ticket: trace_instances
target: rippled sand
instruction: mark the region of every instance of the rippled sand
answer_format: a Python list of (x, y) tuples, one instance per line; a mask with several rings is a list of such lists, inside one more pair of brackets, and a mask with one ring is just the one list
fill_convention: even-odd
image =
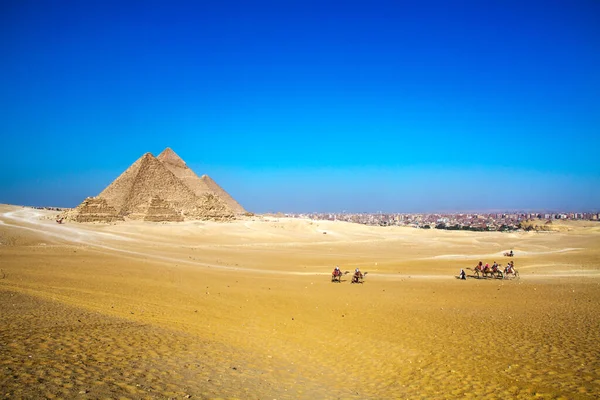
[[(0, 205), (0, 395), (9, 398), (280, 398), (413, 398), (596, 398), (600, 390), (600, 224), (572, 224), (569, 231), (548, 233), (485, 233), (370, 227), (341, 223), (258, 218), (224, 224), (192, 222), (177, 224), (59, 225), (47, 218), (53, 213)], [(520, 279), (454, 279), (460, 268), (474, 266), (477, 261), (507, 263), (501, 253), (513, 248)], [(330, 273), (335, 264), (348, 271), (357, 267), (369, 272), (363, 285), (330, 282)]]

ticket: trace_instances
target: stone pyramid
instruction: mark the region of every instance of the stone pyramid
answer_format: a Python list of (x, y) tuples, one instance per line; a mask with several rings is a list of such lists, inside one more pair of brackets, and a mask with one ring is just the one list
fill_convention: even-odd
[(150, 153), (146, 153), (133, 164), (105, 189), (100, 193), (98, 197), (105, 199), (109, 205), (113, 206), (119, 214), (134, 219), (143, 219), (148, 210), (151, 198), (158, 196), (169, 203), (174, 209), (179, 211), (185, 216), (193, 218), (198, 215), (199, 202), (195, 194)]
[(200, 179), (212, 192), (216, 194), (223, 199), (228, 206), (237, 214), (243, 214), (247, 211), (223, 189), (211, 178), (207, 175), (203, 175)]
[[(185, 164), (172, 150), (162, 155), (163, 163), (150, 153), (146, 153), (130, 166), (95, 198), (88, 198), (77, 208), (65, 216), (69, 219), (84, 222), (110, 222), (123, 219), (129, 219), (151, 221), (180, 221), (184, 219), (212, 219), (221, 220), (233, 218), (234, 213), (224, 200), (207, 188), (201, 190), (204, 184)], [(193, 190), (189, 182), (194, 182), (194, 176), (198, 187)], [(174, 174), (171, 170), (177, 171), (183, 180)]]
[(167, 169), (171, 172), (191, 190), (199, 197), (210, 191), (209, 187), (199, 178), (173, 150), (167, 147), (157, 158), (157, 159), (164, 164)]
[(213, 180), (207, 175), (203, 175), (200, 179), (173, 150), (168, 147), (156, 158), (160, 161), (176, 176), (198, 196), (200, 197), (208, 193), (212, 193), (222, 200), (236, 214), (243, 214), (247, 211)]
[(114, 207), (109, 206), (105, 199), (99, 198), (87, 197), (74, 211), (68, 211), (66, 215), (62, 215), (68, 219), (71, 219), (77, 222), (105, 222), (124, 221), (123, 217), (119, 215)]
[(184, 220), (183, 216), (174, 209), (171, 206), (168, 202), (163, 200), (158, 196), (154, 196), (150, 201), (148, 209), (144, 217), (144, 221), (159, 222), (167, 221), (172, 222), (179, 222)]

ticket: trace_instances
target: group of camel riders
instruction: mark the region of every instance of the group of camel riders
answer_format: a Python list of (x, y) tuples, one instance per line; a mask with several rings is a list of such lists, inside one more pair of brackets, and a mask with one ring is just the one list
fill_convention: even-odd
[[(355, 283), (359, 282), (359, 280), (363, 279), (364, 275), (363, 274), (360, 270), (359, 268), (356, 268), (354, 273), (353, 275), (352, 282)], [(332, 277), (338, 278), (342, 276), (343, 274), (339, 267), (340, 266), (336, 266), (333, 271), (332, 273)]]
[[(491, 267), (487, 262), (484, 266), (481, 260), (475, 267), (474, 270), (483, 273), (481, 274), (493, 273), (497, 273), (501, 272), (505, 275), (510, 274), (515, 274), (514, 261), (508, 262), (506, 267), (502, 272), (501, 266), (495, 260)], [(356, 268), (352, 278), (352, 283), (356, 283), (361, 281), (364, 277), (363, 273), (361, 272), (359, 268)], [(340, 266), (336, 266), (332, 273), (332, 281), (334, 277), (340, 279), (343, 274), (339, 267)], [(464, 269), (460, 269), (459, 279), (466, 280), (466, 275)]]
[[(501, 266), (495, 260), (491, 267), (487, 262), (484, 266), (481, 260), (475, 267), (473, 271), (478, 271), (484, 274), (491, 273), (496, 273), (501, 272), (505, 275), (508, 274), (515, 274), (514, 265), (514, 261), (508, 262), (506, 268), (502, 271)], [(466, 279), (466, 273), (462, 268), (459, 275), (459, 279)]]

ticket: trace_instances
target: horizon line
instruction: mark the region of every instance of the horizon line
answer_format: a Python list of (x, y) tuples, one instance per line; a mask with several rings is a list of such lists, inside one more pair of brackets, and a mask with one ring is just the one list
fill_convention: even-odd
[[(587, 213), (596, 214), (600, 213), (600, 209), (590, 210), (577, 210), (537, 209), (531, 208), (529, 209), (510, 209), (470, 210), (446, 211), (441, 210), (433, 211), (405, 212), (407, 211), (376, 211), (372, 212), (366, 211), (349, 211), (345, 210), (339, 211), (280, 211), (250, 212), (254, 214), (339, 214), (380, 214), (384, 215), (395, 214), (401, 214), (405, 215), (414, 214), (516, 214), (533, 213), (556, 214), (579, 213)], [(6, 203), (0, 203), (2, 205), (21, 207), (44, 208), (50, 208), (73, 209), (78, 206), (71, 207), (47, 205), (14, 204)]]

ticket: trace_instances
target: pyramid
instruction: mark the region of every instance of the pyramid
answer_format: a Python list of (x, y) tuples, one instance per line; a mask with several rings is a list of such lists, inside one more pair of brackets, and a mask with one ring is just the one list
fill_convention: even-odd
[(219, 196), (211, 192), (207, 192), (200, 197), (201, 204), (200, 211), (200, 217), (203, 219), (222, 219), (222, 215), (230, 215), (232, 218), (234, 215), (231, 209), (226, 202), (222, 200)]
[(118, 214), (114, 207), (109, 206), (105, 200), (101, 198), (88, 197), (76, 208), (72, 219), (78, 222), (107, 222), (122, 221), (124, 218)]
[(223, 189), (211, 178), (207, 175), (202, 175), (202, 177), (200, 178), (209, 189), (223, 199), (228, 206), (237, 214), (243, 214), (247, 211)]
[(243, 214), (247, 211), (212, 179), (207, 175), (203, 175), (200, 179), (173, 150), (168, 147), (156, 158), (160, 161), (176, 176), (198, 196), (200, 197), (207, 193), (211, 193), (216, 195), (236, 214)]
[(186, 185), (191, 190), (199, 197), (211, 191), (210, 189), (186, 164), (173, 150), (168, 147), (156, 158), (164, 164), (166, 168), (170, 171)]
[(148, 209), (144, 217), (144, 221), (160, 222), (164, 221), (177, 222), (183, 221), (183, 216), (171, 207), (171, 206), (167, 201), (163, 200), (158, 196), (154, 196), (150, 201)]
[[(162, 154), (163, 163), (150, 153), (145, 154), (137, 160), (96, 197), (87, 199), (76, 209), (64, 216), (68, 219), (81, 222), (96, 221), (109, 222), (125, 218), (129, 219), (151, 221), (180, 221), (184, 219), (210, 219), (221, 220), (233, 218), (234, 213), (224, 200), (206, 188), (203, 183), (171, 149)], [(174, 174), (171, 169), (178, 173), (182, 179)], [(195, 181), (195, 191), (190, 188)]]
[(166, 147), (157, 157), (157, 159), (162, 162), (169, 165), (181, 168), (185, 168), (189, 169), (184, 161), (169, 147)]
[(171, 204), (174, 209), (181, 211), (184, 216), (195, 217), (198, 213), (198, 197), (150, 153), (146, 153), (97, 196), (104, 199), (118, 211), (119, 215), (127, 216), (132, 219), (143, 219), (150, 205), (151, 198), (157, 196)]

